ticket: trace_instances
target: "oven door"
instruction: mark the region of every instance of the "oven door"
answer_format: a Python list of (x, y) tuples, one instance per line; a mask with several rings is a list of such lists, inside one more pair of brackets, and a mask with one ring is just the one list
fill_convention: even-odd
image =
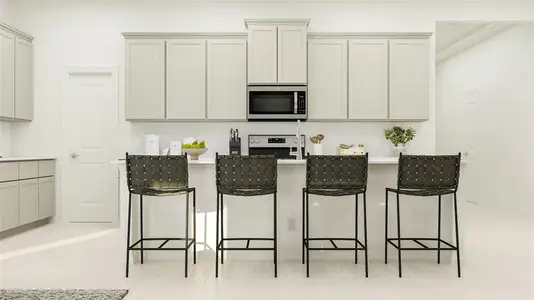
[(247, 89), (248, 98), (247, 105), (247, 118), (250, 120), (305, 120), (307, 117), (306, 106), (306, 92), (307, 88), (304, 86), (249, 86)]

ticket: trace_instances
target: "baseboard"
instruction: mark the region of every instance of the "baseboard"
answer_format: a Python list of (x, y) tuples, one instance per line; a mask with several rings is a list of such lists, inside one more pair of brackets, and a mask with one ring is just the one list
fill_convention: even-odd
[(18, 227), (11, 229), (8, 230), (0, 233), (0, 240), (11, 237), (18, 234), (29, 231), (30, 230), (35, 229), (48, 224), (53, 223), (53, 218), (48, 218), (37, 221)]

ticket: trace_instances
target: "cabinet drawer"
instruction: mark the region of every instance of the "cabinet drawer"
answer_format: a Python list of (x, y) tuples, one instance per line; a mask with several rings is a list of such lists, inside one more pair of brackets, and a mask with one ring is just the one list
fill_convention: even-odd
[(18, 226), (18, 181), (11, 182), (0, 183), (0, 231), (8, 230), (14, 228)]
[(38, 174), (39, 177), (50, 176), (56, 175), (55, 174), (55, 161), (53, 160), (48, 160), (46, 161), (39, 161)]
[(19, 174), (18, 166), (18, 162), (7, 162), (3, 163), (0, 163), (0, 182), (5, 181), (18, 180)]
[(38, 179), (31, 179), (27, 180), (23, 180), (19, 181), (19, 203), (18, 201), (19, 224), (17, 225), (21, 226), (38, 220)]
[(23, 179), (34, 178), (38, 177), (38, 162), (36, 161), (32, 161), (28, 162), (19, 162), (19, 179)]

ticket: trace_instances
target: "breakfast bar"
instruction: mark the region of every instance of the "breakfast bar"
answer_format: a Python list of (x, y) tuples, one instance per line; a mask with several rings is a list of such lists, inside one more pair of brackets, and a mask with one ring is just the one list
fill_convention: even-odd
[[(305, 184), (305, 160), (278, 160), (278, 253), (280, 261), (299, 260), (301, 256), (302, 190)], [(397, 157), (369, 157), (369, 169), (367, 195), (368, 237), (369, 259), (373, 261), (384, 261), (384, 245), (385, 187), (397, 187)], [(197, 189), (197, 212), (196, 210), (198, 252), (210, 252), (210, 255), (199, 254), (199, 259), (212, 259), (216, 241), (216, 213), (215, 160), (208, 158), (189, 161), (189, 186)], [(227, 196), (223, 208), (226, 237), (244, 237), (248, 236), (269, 237), (273, 236), (272, 217), (272, 201), (263, 201), (262, 197), (235, 197)], [(310, 231), (315, 236), (323, 236), (354, 237), (354, 197), (328, 197), (312, 195), (310, 199)], [(144, 212), (144, 236), (181, 236), (184, 231), (185, 200), (185, 196), (171, 196), (167, 197), (145, 197)], [(436, 218), (438, 211), (437, 201), (432, 198), (418, 198), (401, 196), (401, 224), (403, 236), (436, 236), (437, 229)], [(120, 172), (120, 208), (121, 228), (126, 239), (128, 203), (128, 192), (124, 159), (112, 162), (118, 164)], [(443, 196), (441, 237), (445, 240), (450, 240), (453, 236), (453, 204), (451, 195)], [(225, 259), (238, 260), (272, 260), (272, 253), (256, 251), (225, 252)], [(353, 259), (354, 254), (347, 251), (320, 251), (313, 254), (316, 259)], [(169, 251), (145, 252), (146, 260), (183, 260), (183, 256)], [(139, 238), (138, 197), (134, 195), (132, 213), (132, 241)], [(428, 251), (412, 251), (403, 255), (403, 260), (435, 260), (435, 253)], [(391, 237), (396, 231), (395, 214), (390, 213), (389, 231)], [(441, 262), (450, 262), (452, 257), (450, 252), (443, 252)], [(389, 251), (389, 258), (395, 261), (396, 251)], [(134, 262), (139, 261), (139, 252), (133, 252)], [(396, 209), (394, 202), (390, 202), (390, 210)], [(363, 227), (363, 218), (359, 218), (359, 223)], [(332, 247), (326, 240), (324, 247)]]

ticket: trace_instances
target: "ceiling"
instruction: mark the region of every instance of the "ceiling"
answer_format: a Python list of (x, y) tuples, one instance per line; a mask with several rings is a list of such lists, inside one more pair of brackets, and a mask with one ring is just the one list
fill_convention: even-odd
[(438, 22), (436, 25), (435, 39), (436, 47), (436, 64), (438, 64), (492, 37), (514, 25), (513, 23), (497, 22), (490, 23), (476, 22)]

